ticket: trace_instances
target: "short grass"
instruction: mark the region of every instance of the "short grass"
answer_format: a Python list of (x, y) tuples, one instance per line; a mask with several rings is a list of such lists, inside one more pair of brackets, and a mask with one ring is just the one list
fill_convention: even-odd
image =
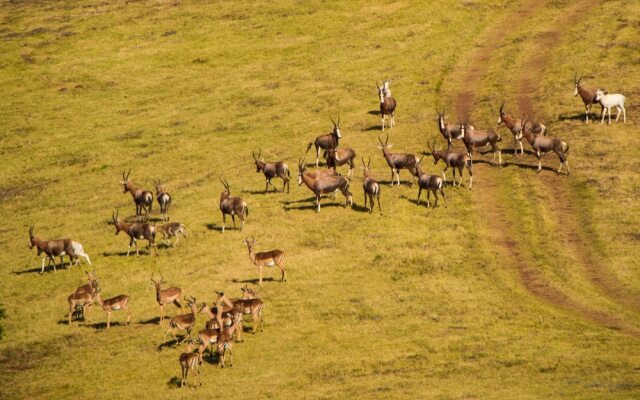
[[(395, 151), (424, 152), (428, 140), (438, 137), (432, 109), (437, 105), (450, 105), (465, 83), (451, 73), (469, 60), (487, 28), (513, 12), (511, 2), (295, 2), (213, 2), (51, 2), (8, 2), (0, 6), (1, 139), (0, 207), (3, 277), (0, 284), (5, 334), (0, 346), (0, 392), (3, 398), (123, 397), (145, 399), (217, 395), (256, 398), (584, 398), (633, 398), (640, 395), (638, 339), (595, 323), (532, 296), (523, 287), (504, 250), (491, 241), (494, 224), (483, 218), (473, 191), (447, 188), (448, 206), (429, 210), (415, 205), (417, 187), (382, 187), (383, 215), (363, 213), (360, 170), (351, 185), (356, 204), (353, 210), (325, 198), (321, 213), (314, 213), (310, 191), (293, 183), (291, 194), (261, 193), (265, 183), (252, 164), (251, 151), (260, 148), (265, 158), (287, 160), (294, 174), (307, 143), (330, 128), (329, 117), (342, 117), (343, 143), (372, 158), (374, 176), (387, 183), (390, 174), (376, 146), (379, 125), (374, 81), (389, 77), (398, 103), (397, 127), (389, 133)], [(638, 104), (640, 97), (638, 62), (640, 10), (633, 2), (613, 1), (598, 6), (565, 32), (533, 98), (551, 131), (571, 144), (572, 176), (555, 181), (567, 189), (577, 219), (576, 236), (583, 238), (605, 272), (622, 282), (628, 294), (640, 291), (638, 264)], [(164, 331), (153, 322), (159, 313), (148, 278), (155, 270), (199, 300), (210, 302), (216, 289), (237, 296), (241, 285), (258, 277), (241, 242), (245, 235), (255, 235), (260, 249), (282, 248), (288, 256), (289, 283), (269, 281), (258, 291), (266, 303), (266, 330), (235, 346), (235, 367), (223, 370), (207, 361), (203, 367), (203, 386), (196, 390), (177, 390), (179, 346), (159, 349)], [(591, 280), (560, 233), (551, 193), (541, 176), (513, 164), (499, 171), (501, 184), (494, 201), (508, 209), (509, 230), (548, 281), (579, 302), (640, 327), (639, 311), (611, 299)], [(104, 296), (130, 294), (133, 324), (104, 330), (105, 315), (94, 307), (91, 324), (66, 325), (66, 297), (84, 280), (81, 268), (38, 276), (40, 260), (26, 247), (31, 223), (44, 238), (69, 236), (83, 243), (101, 277)], [(132, 182), (150, 188), (154, 179), (163, 179), (175, 201), (170, 217), (188, 225), (193, 235), (173, 249), (161, 248), (161, 256), (123, 257), (128, 240), (115, 234), (109, 218), (114, 209), (131, 216), (134, 205), (119, 183), (124, 169), (132, 169)], [(473, 116), (476, 126), (493, 126), (502, 96), (515, 108), (516, 83), (537, 36), (571, 3), (555, 0), (530, 19), (516, 22), (487, 68)], [(595, 77), (588, 81), (628, 95), (627, 126), (582, 125), (580, 100), (571, 96), (573, 69)], [(250, 215), (244, 232), (219, 232), (221, 217), (218, 208), (221, 176), (249, 203)], [(497, 172), (478, 163), (475, 185)], [(509, 162), (533, 164), (532, 156), (520, 161), (504, 155)], [(510, 146), (510, 134), (502, 127), (505, 148)], [(556, 167), (556, 160), (548, 156), (544, 164)], [(442, 171), (425, 160), (428, 171)]]

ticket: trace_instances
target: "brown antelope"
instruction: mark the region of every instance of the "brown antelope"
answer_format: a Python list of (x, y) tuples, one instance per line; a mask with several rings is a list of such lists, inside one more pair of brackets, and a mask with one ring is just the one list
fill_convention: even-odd
[[(564, 164), (567, 168), (567, 176), (570, 172), (567, 156), (570, 147), (563, 141), (554, 137), (550, 137), (536, 136), (530, 131), (523, 129), (524, 133), (524, 136), (531, 146), (538, 161), (538, 172), (542, 171), (541, 164), (541, 160), (542, 156), (551, 151), (555, 152), (558, 156), (560, 160), (560, 165), (557, 171), (559, 175)], [(523, 128), (528, 122), (526, 119), (523, 124)]]
[[(437, 119), (438, 123), (438, 128), (440, 132), (444, 138), (447, 142), (448, 146), (448, 150), (450, 150), (452, 146), (453, 139), (460, 140), (464, 139), (459, 125), (460, 124), (445, 123), (445, 117), (446, 109), (443, 108), (443, 112), (441, 114), (436, 107), (436, 111), (438, 115)], [(473, 130), (475, 128), (468, 124), (467, 129)]]
[(263, 267), (267, 266), (271, 267), (275, 265), (281, 270), (281, 282), (286, 282), (285, 252), (277, 249), (265, 252), (256, 253), (254, 247), (257, 242), (252, 236), (251, 242), (248, 237), (243, 242), (247, 247), (249, 252), (249, 256), (254, 265), (259, 268), (259, 285), (262, 285)]
[(395, 127), (395, 116), (396, 102), (395, 98), (391, 97), (387, 82), (385, 82), (386, 88), (386, 91), (384, 86), (380, 86), (376, 81), (376, 88), (378, 89), (378, 93), (380, 102), (381, 126), (382, 131), (384, 131), (386, 117), (390, 119), (388, 124), (389, 128)]
[(467, 150), (468, 155), (472, 159), (473, 150), (477, 148), (489, 145), (491, 146), (493, 153), (493, 162), (495, 163), (496, 154), (498, 155), (499, 163), (498, 165), (502, 165), (501, 152), (497, 144), (497, 143), (501, 141), (501, 136), (492, 130), (470, 130), (466, 129), (467, 123), (459, 125), (463, 135), (463, 141)]
[(78, 242), (68, 239), (43, 240), (34, 235), (34, 226), (32, 225), (29, 230), (30, 242), (30, 250), (35, 246), (37, 247), (37, 255), (39, 256), (45, 252), (45, 256), (42, 260), (41, 270), (40, 275), (44, 273), (45, 262), (48, 258), (47, 266), (53, 262), (54, 273), (56, 269), (55, 257), (60, 257), (62, 267), (64, 264), (64, 255), (70, 257), (69, 271), (73, 265), (79, 265), (79, 257), (83, 257), (89, 265), (92, 265), (89, 256), (85, 253), (82, 245)]
[(180, 387), (184, 387), (187, 383), (188, 375), (190, 371), (194, 374), (195, 378), (194, 386), (195, 385), (201, 384), (200, 379), (200, 366), (203, 362), (202, 355), (198, 351), (194, 351), (196, 347), (196, 342), (190, 339), (187, 343), (186, 352), (179, 355), (179, 360), (181, 367), (181, 382)]
[(601, 104), (601, 116), (603, 116), (605, 107), (596, 99), (598, 90), (602, 90), (605, 94), (609, 93), (604, 89), (600, 88), (588, 88), (581, 86), (581, 82), (583, 78), (582, 74), (578, 79), (577, 72), (574, 75), (574, 97), (580, 95), (585, 107), (586, 112), (585, 117), (585, 123), (589, 124), (589, 117), (590, 111), (592, 104)]
[[(450, 166), (453, 170), (453, 186), (456, 187), (456, 169), (458, 170), (460, 178), (457, 186), (460, 187), (463, 179), (463, 169), (466, 168), (469, 175), (469, 189), (471, 189), (473, 177), (471, 159), (468, 154), (460, 152), (443, 151), (439, 149), (435, 150), (429, 143), (428, 147), (434, 159), (434, 165), (436, 165), (441, 158), (445, 164), (445, 168), (442, 173), (443, 179), (446, 183), (446, 177), (445, 172)], [(435, 147), (435, 139), (433, 145)]]
[(182, 291), (179, 287), (172, 287), (165, 289), (161, 289), (161, 284), (166, 282), (165, 281), (161, 273), (161, 280), (157, 282), (154, 278), (154, 274), (152, 272), (151, 279), (151, 284), (155, 285), (156, 295), (156, 300), (160, 308), (160, 325), (163, 325), (164, 317), (164, 307), (169, 304), (173, 304), (181, 310), (184, 309), (180, 300)]
[(142, 212), (145, 212), (144, 219), (148, 218), (148, 215), (151, 211), (153, 199), (153, 195), (151, 191), (146, 190), (134, 187), (129, 178), (131, 170), (127, 173), (123, 172), (121, 184), (123, 184), (123, 194), (128, 192), (132, 195), (136, 208), (136, 216), (140, 222), (143, 218)]
[(128, 308), (129, 297), (125, 295), (121, 295), (108, 299), (103, 300), (101, 296), (99, 289), (95, 295), (95, 299), (102, 308), (107, 314), (107, 330), (110, 326), (111, 315), (113, 311), (122, 310), (126, 311), (126, 325), (130, 324), (131, 314)]
[(352, 148), (348, 147), (340, 148), (335, 148), (331, 147), (326, 151), (327, 161), (327, 167), (334, 170), (338, 167), (347, 164), (349, 165), (349, 171), (347, 177), (351, 179), (353, 175), (353, 170), (355, 166), (354, 160), (356, 156), (355, 152)]
[(148, 240), (148, 246), (153, 248), (157, 257), (158, 254), (155, 239), (156, 231), (154, 226), (147, 223), (136, 222), (132, 223), (126, 223), (119, 220), (119, 211), (117, 211), (112, 214), (112, 219), (116, 229), (115, 234), (118, 235), (122, 230), (130, 237), (130, 241), (126, 257), (130, 255), (131, 245), (135, 244), (136, 255), (139, 257), (138, 240)]
[(93, 294), (87, 293), (71, 294), (68, 298), (69, 309), (68, 320), (68, 324), (71, 325), (72, 316), (75, 309), (78, 307), (82, 309), (82, 315), (84, 315), (87, 322), (89, 319), (89, 314), (90, 308), (94, 301), (98, 292), (96, 289)]
[(275, 186), (271, 183), (271, 179), (277, 176), (283, 180), (283, 188), (282, 190), (283, 194), (286, 186), (287, 190), (289, 194), (289, 189), (290, 173), (288, 165), (282, 161), (272, 162), (264, 162), (264, 160), (260, 159), (261, 151), (260, 149), (257, 157), (253, 151), (252, 154), (256, 167), (256, 173), (263, 172), (266, 181), (265, 192), (266, 193), (270, 184), (277, 190)]
[(363, 180), (364, 200), (364, 204), (365, 210), (367, 207), (367, 196), (369, 199), (370, 207), (369, 213), (372, 213), (375, 203), (374, 199), (377, 199), (379, 210), (381, 215), (382, 213), (380, 202), (380, 186), (376, 180), (371, 177), (370, 170), (370, 165), (371, 161), (369, 156), (368, 163), (365, 164), (364, 158), (362, 158), (363, 168), (363, 173), (364, 175)]
[(171, 333), (171, 334), (176, 342), (178, 341), (174, 331), (186, 331), (188, 335), (183, 341), (190, 337), (191, 331), (195, 325), (196, 319), (196, 315), (198, 312), (196, 299), (192, 297), (187, 299), (187, 303), (191, 310), (191, 313), (187, 314), (183, 314), (175, 316), (170, 320), (169, 324), (169, 328), (166, 332), (164, 336), (163, 341), (164, 342), (167, 334)]
[(316, 150), (316, 169), (318, 166), (320, 149), (324, 149), (325, 154), (330, 147), (337, 148), (339, 144), (339, 139), (341, 138), (340, 123), (340, 118), (338, 115), (338, 120), (337, 124), (331, 117), (331, 121), (333, 124), (333, 128), (331, 133), (324, 135), (318, 136), (315, 141), (308, 144), (306, 151), (307, 153), (314, 145)]
[(161, 217), (162, 221), (169, 221), (168, 211), (172, 200), (170, 194), (166, 190), (164, 186), (160, 182), (156, 182), (156, 198), (160, 208)]
[(624, 95), (620, 94), (607, 94), (607, 92), (602, 90), (598, 90), (596, 95), (596, 99), (602, 106), (604, 110), (601, 121), (601, 126), (604, 122), (605, 115), (608, 111), (608, 125), (611, 125), (611, 108), (616, 106), (617, 112), (615, 122), (617, 123), (622, 111), (623, 117), (623, 123), (626, 123), (626, 111), (624, 105), (626, 99)]
[(236, 229), (235, 218), (236, 214), (241, 221), (241, 226), (240, 231), (241, 233), (246, 219), (248, 217), (249, 211), (247, 204), (241, 197), (231, 197), (229, 185), (226, 180), (221, 180), (225, 189), (220, 196), (220, 209), (222, 213), (223, 219), (222, 233), (224, 233), (226, 222), (226, 216), (227, 214), (231, 215), (234, 227)]
[[(396, 154), (390, 153), (389, 149), (394, 145), (392, 144), (388, 144), (388, 133), (384, 144), (378, 135), (378, 140), (380, 144), (378, 147), (383, 151), (383, 155), (387, 163), (391, 170), (391, 186), (393, 186), (394, 178), (397, 174), (397, 180), (399, 186), (400, 184), (400, 180), (399, 171), (402, 169), (406, 169), (411, 172), (413, 170), (418, 158), (412, 154)], [(413, 184), (413, 178), (410, 183)]]
[(225, 359), (226, 361), (226, 353), (229, 352), (230, 362), (229, 366), (232, 367), (233, 365), (233, 353), (232, 355), (233, 342), (232, 335), (236, 328), (241, 322), (242, 318), (242, 313), (237, 313), (234, 318), (231, 325), (227, 328), (221, 329), (218, 335), (217, 340), (216, 347), (219, 363), (222, 369), (226, 366)]
[(304, 164), (304, 159), (301, 159), (298, 164), (299, 173), (298, 180), (298, 186), (301, 186), (303, 182), (315, 195), (316, 197), (317, 212), (320, 212), (320, 199), (323, 194), (332, 193), (339, 189), (345, 197), (345, 206), (348, 204), (353, 205), (352, 195), (349, 191), (349, 182), (347, 178), (340, 176), (334, 176), (324, 173), (309, 173)]
[(437, 192), (440, 191), (444, 201), (445, 208), (447, 207), (446, 202), (446, 197), (443, 188), (444, 184), (443, 179), (436, 175), (427, 174), (423, 172), (420, 164), (422, 156), (419, 161), (415, 164), (414, 168), (413, 173), (418, 178), (419, 190), (417, 200), (417, 204), (420, 205), (420, 199), (421, 193), (423, 189), (427, 190), (427, 197), (426, 208), (430, 207), (430, 193), (433, 193), (435, 197), (435, 202), (434, 207), (436, 207), (438, 202), (438, 197)]
[(95, 271), (91, 272), (85, 271), (89, 283), (81, 286), (76, 289), (75, 294), (88, 293), (93, 295), (98, 288), (100, 279), (95, 276)]
[[(514, 136), (514, 155), (517, 155), (517, 147), (519, 144), (521, 157), (524, 153), (522, 141), (523, 136), (522, 133), (522, 119), (515, 119), (510, 115), (504, 111), (505, 102), (502, 101), (499, 112), (499, 117), (497, 123), (499, 125), (504, 122), (504, 123)], [(546, 126), (539, 122), (531, 122), (528, 128), (535, 134), (541, 134), (546, 136), (547, 130)]]
[(262, 300), (257, 297), (254, 291), (245, 285), (245, 287), (241, 288), (243, 295), (242, 299), (231, 300), (234, 307), (241, 306), (245, 315), (252, 315), (253, 326), (252, 324), (252, 333), (256, 333), (258, 326), (263, 331), (262, 322), (264, 305)]
[(211, 309), (203, 302), (200, 307), (199, 312), (207, 315), (209, 319), (205, 325), (206, 329), (218, 329), (222, 326), (224, 326), (227, 319), (230, 318), (230, 313), (236, 309), (234, 303), (227, 299), (224, 293), (215, 291), (218, 297)]
[[(187, 237), (187, 229), (182, 223), (178, 222), (173, 222), (160, 225), (155, 227), (157, 233), (161, 233), (163, 236), (162, 240), (165, 244), (167, 243), (173, 247), (179, 242), (179, 234), (186, 239)], [(171, 243), (169, 239), (172, 237), (176, 237), (175, 243)]]

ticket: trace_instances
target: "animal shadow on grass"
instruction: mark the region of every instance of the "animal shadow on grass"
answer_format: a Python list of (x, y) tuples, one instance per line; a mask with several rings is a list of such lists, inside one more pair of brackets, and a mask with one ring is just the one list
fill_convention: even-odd
[[(125, 257), (125, 259), (127, 255), (127, 251), (118, 251), (114, 252), (104, 252), (101, 254), (105, 257)], [(151, 251), (145, 248), (139, 249), (140, 256), (148, 255), (150, 256), (152, 255)], [(129, 255), (134, 257), (136, 256), (135, 249), (133, 246)]]
[(353, 210), (358, 212), (369, 213), (369, 209), (363, 206), (364, 205), (359, 205), (354, 202), (353, 206), (352, 207)]
[[(254, 284), (254, 285), (258, 284), (259, 280), (259, 278), (254, 278), (256, 279), (248, 279), (242, 280), (232, 279), (231, 282), (233, 283), (250, 284)], [(273, 282), (276, 280), (272, 277), (263, 277), (263, 282)]]
[[(282, 208), (286, 211), (297, 210), (314, 210), (314, 212), (317, 208), (317, 204), (307, 204), (309, 205), (293, 206), (286, 206)], [(344, 207), (344, 204), (340, 203), (334, 203), (330, 202), (322, 203), (321, 201), (321, 210), (322, 208), (331, 207)]]
[[(381, 180), (377, 182), (381, 185), (389, 186), (393, 182), (390, 180)], [(402, 181), (401, 179), (401, 185), (404, 185), (410, 188), (413, 187), (413, 181)], [(393, 183), (395, 184), (392, 186), (398, 186), (397, 183), (398, 182), (394, 180)]]
[(270, 187), (270, 189), (266, 192), (263, 190), (243, 190), (242, 193), (245, 193), (253, 195), (265, 195), (273, 193), (282, 193), (282, 191), (276, 187), (275, 189)]
[[(519, 162), (504, 162), (502, 167), (508, 167), (512, 166), (517, 167), (521, 169), (527, 169), (537, 171), (537, 164), (527, 164), (523, 162), (517, 163)], [(556, 170), (552, 167), (542, 165), (542, 170), (547, 171), (556, 172)]]
[(160, 320), (160, 317), (155, 317), (147, 320), (143, 320), (139, 321), (139, 324), (145, 325), (154, 324), (159, 324)]
[(369, 113), (367, 114), (379, 116), (381, 115), (380, 110), (371, 110), (367, 112)]
[(218, 226), (218, 225), (212, 223), (209, 223), (205, 224), (205, 226), (208, 230), (214, 231), (217, 231), (222, 232), (222, 226)]
[[(40, 268), (42, 267), (35, 267), (37, 268), (33, 268), (25, 270), (13, 271), (12, 274), (17, 275), (19, 275), (31, 273), (35, 273), (39, 274), (42, 269)], [(45, 267), (45, 273), (52, 272), (53, 272), (53, 267), (51, 266), (49, 267)], [(55, 267), (61, 269), (62, 269), (57, 266)], [(66, 268), (65, 268), (63, 269), (68, 269)]]
[(174, 376), (167, 382), (167, 386), (168, 386), (171, 388), (180, 388), (181, 383), (181, 379), (179, 377), (175, 376)]
[[(504, 154), (510, 154), (516, 156), (513, 148), (504, 148), (506, 149), (501, 149), (501, 153)], [(534, 153), (530, 150), (524, 150), (525, 155), (534, 156)], [(520, 157), (520, 153), (518, 148), (518, 153), (517, 157)]]
[[(571, 120), (577, 120), (584, 121), (585, 119), (585, 113), (571, 114), (573, 113), (561, 113), (558, 117), (559, 122), (560, 121)], [(596, 113), (590, 113), (588, 117), (592, 120), (596, 120), (601, 118), (601, 116), (597, 116)]]
[(159, 346), (158, 344), (158, 350), (160, 351), (164, 349), (165, 347), (169, 347), (169, 348), (173, 347), (181, 342), (185, 337), (183, 336), (176, 336), (180, 339), (176, 340), (174, 339), (160, 344)]
[[(95, 322), (97, 323), (85, 324), (86, 327), (94, 328), (92, 329), (99, 330), (106, 330), (107, 324), (106, 322)], [(111, 323), (111, 327), (116, 326), (120, 326), (121, 324), (117, 321), (112, 321)]]

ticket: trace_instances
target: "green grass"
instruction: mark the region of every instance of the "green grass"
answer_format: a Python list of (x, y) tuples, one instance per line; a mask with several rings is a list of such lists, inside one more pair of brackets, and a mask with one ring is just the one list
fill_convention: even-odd
[[(578, 303), (640, 327), (639, 311), (610, 298), (588, 275), (563, 230), (549, 182), (533, 171), (511, 165), (499, 170), (477, 163), (474, 186), (499, 176), (494, 205), (505, 209), (509, 227), (497, 227), (485, 217), (476, 191), (447, 188), (448, 206), (430, 210), (414, 205), (418, 188), (382, 186), (383, 216), (341, 207), (344, 198), (324, 199), (321, 213), (313, 212), (311, 192), (294, 184), (290, 194), (261, 194), (265, 182), (252, 165), (251, 151), (260, 148), (268, 160), (285, 159), (297, 177), (296, 163), (309, 141), (330, 129), (330, 116), (342, 118), (343, 143), (372, 158), (373, 175), (386, 183), (390, 174), (377, 146), (378, 122), (374, 81), (389, 77), (398, 103), (397, 126), (389, 134), (394, 151), (421, 153), (436, 136), (434, 106), (448, 106), (465, 83), (453, 71), (463, 71), (487, 29), (514, 11), (510, 2), (449, 1), (424, 3), (318, 2), (281, 3), (117, 2), (19, 2), (0, 5), (1, 158), (0, 189), (1, 302), (6, 311), (0, 348), (0, 398), (61, 398), (70, 396), (164, 398), (216, 395), (255, 398), (429, 398), (443, 399), (632, 398), (640, 396), (638, 339), (533, 297), (524, 287), (507, 251), (492, 240), (495, 229), (506, 229), (519, 244), (524, 259), (538, 268), (549, 282)], [(574, 214), (576, 236), (583, 240), (600, 267), (634, 295), (640, 290), (638, 231), (639, 203), (637, 104), (640, 100), (638, 63), (640, 7), (632, 2), (612, 1), (596, 7), (563, 34), (532, 98), (550, 131), (570, 143), (571, 176), (551, 181), (566, 189)], [(258, 278), (241, 240), (255, 234), (259, 250), (282, 249), (287, 253), (289, 283), (268, 281), (258, 290), (266, 305), (266, 330), (235, 346), (235, 367), (226, 370), (205, 362), (201, 389), (179, 391), (175, 384), (181, 347), (158, 349), (165, 330), (147, 322), (160, 314), (148, 277), (156, 270), (197, 300), (211, 302), (217, 289), (238, 297), (243, 281)], [(131, 295), (132, 326), (66, 326), (67, 296), (84, 281), (81, 268), (38, 276), (40, 261), (27, 247), (30, 224), (42, 238), (71, 237), (82, 243), (94, 262), (105, 296)], [(122, 171), (131, 168), (133, 183), (149, 188), (161, 178), (174, 198), (171, 219), (185, 223), (193, 235), (173, 249), (161, 248), (160, 256), (122, 257), (129, 241), (109, 224), (112, 211), (131, 216), (134, 204), (119, 183)], [(499, 99), (505, 97), (515, 111), (517, 83), (539, 32), (549, 28), (570, 2), (551, 2), (530, 18), (518, 22), (496, 50), (476, 95), (475, 126), (494, 126)], [(579, 122), (583, 103), (572, 96), (573, 69), (596, 76), (588, 81), (627, 95), (627, 124), (609, 127)], [(249, 203), (250, 215), (244, 232), (219, 232), (221, 176)], [(357, 205), (363, 204), (360, 169), (351, 185)], [(94, 307), (91, 323), (106, 322), (104, 313)], [(504, 147), (511, 148), (511, 134), (501, 127)], [(534, 164), (531, 155), (521, 161), (504, 154), (505, 161)], [(434, 167), (425, 157), (425, 169), (440, 173), (442, 165)], [(549, 154), (544, 165), (558, 166)], [(279, 271), (266, 271), (277, 280)]]

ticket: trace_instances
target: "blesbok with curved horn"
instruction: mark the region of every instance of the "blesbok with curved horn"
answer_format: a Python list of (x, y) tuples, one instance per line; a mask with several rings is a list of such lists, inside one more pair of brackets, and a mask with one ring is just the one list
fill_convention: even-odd
[(457, 186), (460, 187), (463, 180), (463, 169), (466, 168), (469, 175), (469, 189), (471, 189), (473, 177), (471, 159), (466, 153), (445, 151), (439, 149), (434, 149), (435, 143), (435, 139), (432, 145), (428, 143), (428, 147), (434, 159), (434, 165), (436, 165), (440, 159), (445, 163), (445, 168), (442, 173), (443, 179), (446, 183), (446, 175), (445, 173), (450, 166), (453, 170), (453, 186), (456, 187), (456, 169), (458, 170), (460, 178)]
[[(123, 171), (121, 184), (123, 184), (123, 194), (128, 192), (132, 195), (136, 208), (136, 217), (140, 220), (148, 218), (149, 213), (151, 212), (153, 200), (153, 192), (135, 187), (129, 179), (131, 171), (130, 169), (127, 174)], [(144, 210), (144, 216), (142, 215)]]
[(491, 146), (493, 153), (493, 158), (492, 162), (495, 163), (495, 159), (497, 154), (499, 162), (498, 165), (502, 165), (501, 151), (497, 143), (502, 140), (501, 135), (492, 130), (472, 130), (466, 129), (467, 123), (460, 123), (460, 128), (463, 135), (463, 142), (467, 150), (469, 157), (473, 159), (472, 155), (474, 150), (475, 149), (489, 145)]
[(257, 242), (253, 236), (252, 236), (250, 241), (248, 236), (243, 242), (246, 245), (249, 252), (249, 256), (253, 264), (259, 268), (259, 285), (262, 285), (263, 275), (263, 269), (266, 265), (268, 267), (277, 266), (281, 271), (281, 282), (286, 282), (285, 253), (279, 249), (263, 252), (255, 252), (255, 245)]
[[(505, 102), (502, 100), (499, 111), (499, 117), (497, 123), (497, 125), (504, 123), (514, 136), (514, 155), (517, 155), (517, 147), (520, 146), (520, 155), (522, 156), (524, 153), (522, 141), (523, 136), (522, 133), (522, 119), (514, 119), (511, 115), (504, 111)], [(547, 132), (546, 126), (540, 122), (533, 121), (527, 126), (532, 132), (537, 135), (541, 134), (546, 136)]]
[(388, 117), (389, 119), (388, 127), (391, 128), (395, 126), (395, 112), (397, 104), (395, 98), (390, 96), (385, 96), (384, 86), (380, 86), (376, 81), (376, 87), (378, 90), (379, 99), (380, 103), (381, 123), (381, 128), (384, 132), (385, 122)]
[(301, 186), (303, 182), (315, 195), (316, 197), (317, 212), (320, 212), (320, 199), (323, 194), (332, 193), (339, 189), (345, 197), (345, 206), (348, 204), (353, 205), (353, 201), (351, 193), (349, 191), (349, 181), (347, 178), (340, 176), (332, 176), (321, 173), (308, 173), (304, 164), (304, 157), (298, 163), (299, 174), (298, 177), (298, 186)]
[(181, 366), (181, 382), (180, 387), (186, 386), (189, 372), (193, 372), (195, 382), (194, 385), (201, 385), (200, 378), (200, 366), (203, 362), (202, 355), (197, 350), (197, 343), (194, 339), (189, 339), (186, 348), (186, 352), (180, 354), (179, 358), (179, 362)]
[[(581, 84), (583, 78), (582, 74), (578, 79), (577, 75), (577, 72), (574, 73), (574, 97), (580, 95), (585, 107), (586, 112), (585, 115), (585, 123), (589, 123), (589, 116), (592, 104), (599, 104), (600, 102), (596, 99), (598, 90), (602, 90), (606, 94), (608, 93), (605, 89), (601, 88), (591, 88), (583, 87)], [(605, 106), (601, 104), (601, 116), (604, 115)]]
[(89, 321), (89, 314), (90, 308), (94, 301), (98, 293), (98, 289), (92, 293), (74, 293), (68, 296), (69, 311), (68, 318), (68, 324), (71, 325), (72, 317), (73, 313), (76, 308), (81, 308), (85, 321)]
[(197, 303), (195, 297), (186, 298), (188, 307), (191, 309), (191, 313), (186, 314), (182, 314), (175, 316), (170, 320), (169, 325), (169, 329), (165, 333), (163, 340), (164, 343), (166, 337), (170, 332), (174, 339), (177, 343), (178, 340), (175, 334), (176, 331), (186, 331), (188, 335), (187, 337), (183, 339), (183, 343), (188, 337), (190, 339), (191, 331), (195, 325), (196, 320), (196, 316), (198, 312)]
[(626, 99), (624, 95), (620, 94), (608, 94), (602, 90), (598, 90), (596, 96), (596, 100), (603, 106), (604, 112), (602, 113), (601, 126), (604, 122), (605, 115), (608, 111), (608, 125), (611, 125), (611, 108), (616, 106), (617, 112), (615, 122), (617, 123), (622, 111), (623, 117), (623, 123), (626, 123), (626, 111), (624, 105)]
[(260, 158), (261, 154), (260, 148), (257, 157), (253, 150), (252, 153), (256, 167), (256, 173), (263, 172), (266, 181), (265, 192), (266, 193), (270, 184), (277, 190), (270, 180), (277, 176), (283, 180), (283, 187), (282, 191), (284, 194), (285, 186), (289, 194), (289, 189), (290, 173), (288, 165), (284, 161), (270, 162), (266, 162)]
[(224, 189), (220, 196), (220, 209), (222, 213), (223, 219), (222, 233), (224, 233), (226, 225), (226, 214), (231, 215), (234, 227), (234, 229), (236, 228), (235, 217), (237, 215), (241, 221), (241, 225), (240, 232), (242, 232), (246, 218), (248, 217), (249, 211), (246, 201), (239, 197), (232, 197), (231, 194), (229, 185), (226, 180), (220, 180), (223, 183)]
[(162, 289), (161, 286), (165, 281), (163, 276), (160, 272), (160, 281), (154, 279), (154, 273), (152, 273), (151, 278), (151, 284), (154, 285), (156, 292), (156, 300), (160, 308), (160, 325), (163, 325), (164, 319), (164, 307), (169, 304), (173, 304), (181, 310), (184, 309), (180, 299), (182, 292), (181, 288), (177, 287), (171, 287), (166, 289)]
[(155, 239), (156, 231), (155, 226), (148, 223), (137, 222), (131, 223), (126, 223), (119, 220), (119, 211), (117, 211), (112, 214), (112, 220), (116, 230), (114, 234), (118, 235), (122, 230), (129, 236), (130, 241), (126, 257), (130, 255), (131, 246), (135, 244), (136, 255), (139, 256), (138, 240), (147, 240), (149, 247), (153, 248), (156, 256), (158, 255), (157, 246), (156, 248)]
[[(449, 150), (451, 149), (453, 140), (462, 140), (463, 136), (459, 124), (447, 123), (445, 122), (445, 118), (446, 108), (443, 108), (442, 114), (436, 107), (436, 111), (438, 115), (437, 119), (438, 123), (438, 127), (439, 131), (445, 140), (447, 141), (448, 149)], [(471, 125), (467, 125), (467, 129), (473, 130), (475, 128)]]
[[(523, 129), (523, 135), (529, 143), (534, 151), (536, 157), (538, 161), (538, 172), (542, 171), (541, 162), (542, 156), (551, 151), (557, 154), (560, 160), (560, 165), (557, 171), (559, 175), (564, 164), (567, 168), (567, 175), (569, 175), (570, 171), (567, 158), (569, 148), (568, 144), (560, 139), (553, 137), (547, 137), (535, 135), (529, 130)], [(523, 127), (527, 126), (528, 121), (524, 119)]]
[(165, 186), (159, 181), (155, 184), (156, 190), (156, 199), (159, 205), (160, 209), (161, 217), (162, 221), (168, 221), (169, 219), (168, 213), (170, 204), (171, 206), (172, 199), (170, 195), (166, 190)]
[(64, 266), (64, 256), (70, 257), (69, 271), (73, 265), (79, 265), (79, 257), (83, 257), (89, 265), (92, 265), (88, 254), (84, 252), (82, 244), (71, 239), (66, 239), (44, 240), (34, 235), (34, 225), (32, 225), (29, 230), (30, 244), (30, 250), (35, 246), (37, 249), (37, 255), (39, 256), (45, 252), (45, 256), (42, 260), (41, 270), (40, 274), (44, 274), (45, 262), (48, 258), (47, 266), (53, 263), (54, 272), (56, 272), (56, 268), (55, 257), (60, 257), (61, 266)]
[(354, 167), (355, 169), (355, 164), (354, 160), (356, 156), (355, 152), (351, 147), (335, 148), (331, 147), (326, 151), (327, 161), (327, 166), (328, 168), (336, 170), (336, 168), (345, 165), (349, 165), (348, 178), (352, 178), (353, 172)]
[(119, 295), (112, 298), (106, 299), (103, 300), (100, 293), (100, 289), (96, 292), (95, 299), (102, 308), (107, 314), (107, 325), (106, 329), (110, 328), (111, 313), (115, 311), (122, 310), (126, 312), (126, 325), (129, 325), (131, 317), (131, 314), (128, 308), (129, 296), (125, 295)]
[(317, 168), (319, 162), (320, 148), (326, 153), (330, 147), (337, 148), (339, 145), (339, 141), (341, 137), (340, 122), (340, 116), (338, 116), (338, 120), (337, 124), (332, 118), (330, 118), (333, 125), (332, 132), (328, 134), (318, 136), (315, 141), (308, 144), (306, 151), (307, 153), (314, 145), (316, 152), (316, 162), (315, 164)]
[(424, 173), (421, 167), (420, 162), (424, 156), (422, 156), (415, 165), (412, 172), (418, 179), (419, 190), (417, 198), (417, 203), (419, 206), (421, 193), (423, 189), (427, 191), (427, 197), (426, 208), (430, 207), (430, 194), (433, 193), (435, 197), (435, 202), (434, 207), (436, 207), (438, 202), (438, 197), (437, 192), (439, 191), (443, 197), (445, 209), (447, 207), (445, 194), (443, 190), (444, 183), (443, 179), (436, 175)]
[[(388, 144), (388, 133), (385, 142), (383, 143), (378, 134), (378, 140), (380, 144), (378, 147), (382, 150), (384, 157), (391, 171), (391, 186), (393, 186), (395, 176), (397, 175), (397, 180), (399, 186), (400, 184), (400, 178), (399, 173), (401, 169), (407, 169), (411, 174), (418, 159), (414, 154), (395, 154), (388, 151), (394, 144)], [(410, 184), (413, 185), (413, 177)]]
[[(160, 232), (163, 236), (162, 240), (164, 244), (168, 244), (173, 247), (178, 243), (179, 239), (179, 235), (185, 238), (188, 238), (188, 232), (184, 224), (177, 222), (164, 223), (166, 224), (156, 226), (156, 234)], [(171, 243), (169, 239), (172, 237), (176, 237), (175, 243)]]
[(381, 215), (382, 213), (380, 202), (380, 186), (376, 180), (371, 176), (370, 170), (370, 166), (371, 160), (369, 156), (368, 163), (365, 163), (364, 158), (362, 158), (363, 170), (364, 207), (367, 208), (367, 197), (369, 198), (370, 208), (369, 213), (372, 213), (375, 205), (374, 199), (377, 199), (379, 210)]

